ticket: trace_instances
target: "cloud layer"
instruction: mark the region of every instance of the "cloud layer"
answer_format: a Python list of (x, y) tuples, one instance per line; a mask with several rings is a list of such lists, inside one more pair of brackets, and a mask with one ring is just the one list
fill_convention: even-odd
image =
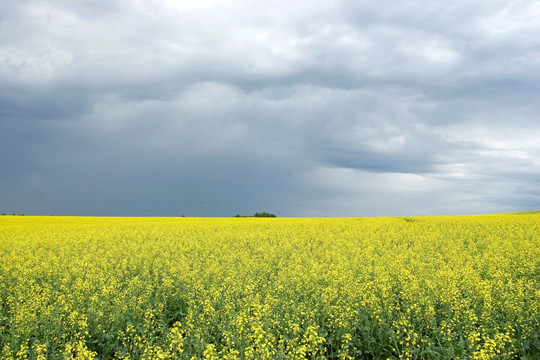
[(0, 211), (33, 214), (99, 215), (220, 216), (268, 211), (284, 216), (361, 216), (480, 213), (540, 208), (540, 106), (537, 100), (540, 88), (540, 8), (535, 1), (467, 1), (431, 3), (380, 1), (355, 2), (148, 1), (59, 1), (12, 1), (0, 5), (0, 149)]

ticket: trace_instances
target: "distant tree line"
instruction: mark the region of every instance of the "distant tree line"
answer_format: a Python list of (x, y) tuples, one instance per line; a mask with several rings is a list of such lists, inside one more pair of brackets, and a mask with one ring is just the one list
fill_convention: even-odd
[(261, 212), (261, 213), (258, 212), (251, 216), (240, 215), (238, 214), (233, 217), (269, 217), (273, 218), (278, 217), (274, 214), (273, 214), (265, 212)]
[(276, 217), (276, 215), (274, 214), (269, 213), (265, 212), (261, 212), (263, 213), (256, 213), (255, 212), (254, 217)]

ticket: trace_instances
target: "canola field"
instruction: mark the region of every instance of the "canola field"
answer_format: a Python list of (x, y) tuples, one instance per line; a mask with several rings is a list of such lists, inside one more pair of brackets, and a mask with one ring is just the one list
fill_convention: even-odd
[(540, 214), (446, 217), (317, 219), (197, 218), (107, 218), (0, 216), (0, 359), (540, 359)]

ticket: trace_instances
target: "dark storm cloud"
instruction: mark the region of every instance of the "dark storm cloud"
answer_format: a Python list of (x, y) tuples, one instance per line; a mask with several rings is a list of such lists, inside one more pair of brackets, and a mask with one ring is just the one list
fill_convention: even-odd
[(454, 214), (539, 208), (540, 153), (537, 97), (540, 81), (540, 8), (536, 2), (464, 2), (419, 4), (414, 2), (227, 2), (206, 0), (201, 2), (143, 1), (31, 1), (0, 4), (0, 150), (5, 155), (0, 161), (0, 211), (90, 215), (177, 215), (224, 216), (265, 210), (292, 216), (328, 216)]

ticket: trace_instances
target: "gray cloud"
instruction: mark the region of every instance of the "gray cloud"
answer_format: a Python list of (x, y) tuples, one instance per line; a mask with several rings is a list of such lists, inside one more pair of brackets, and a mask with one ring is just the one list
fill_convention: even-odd
[(208, 0), (199, 2), (110, 2), (27, 1), (0, 5), (0, 149), (5, 155), (0, 161), (0, 211), (39, 214), (110, 215), (170, 215), (223, 216), (267, 210), (286, 216), (358, 216), (472, 213), (540, 208), (540, 136), (538, 95), (540, 81), (540, 7), (534, 2), (464, 2), (422, 4), (403, 2), (230, 2)]

